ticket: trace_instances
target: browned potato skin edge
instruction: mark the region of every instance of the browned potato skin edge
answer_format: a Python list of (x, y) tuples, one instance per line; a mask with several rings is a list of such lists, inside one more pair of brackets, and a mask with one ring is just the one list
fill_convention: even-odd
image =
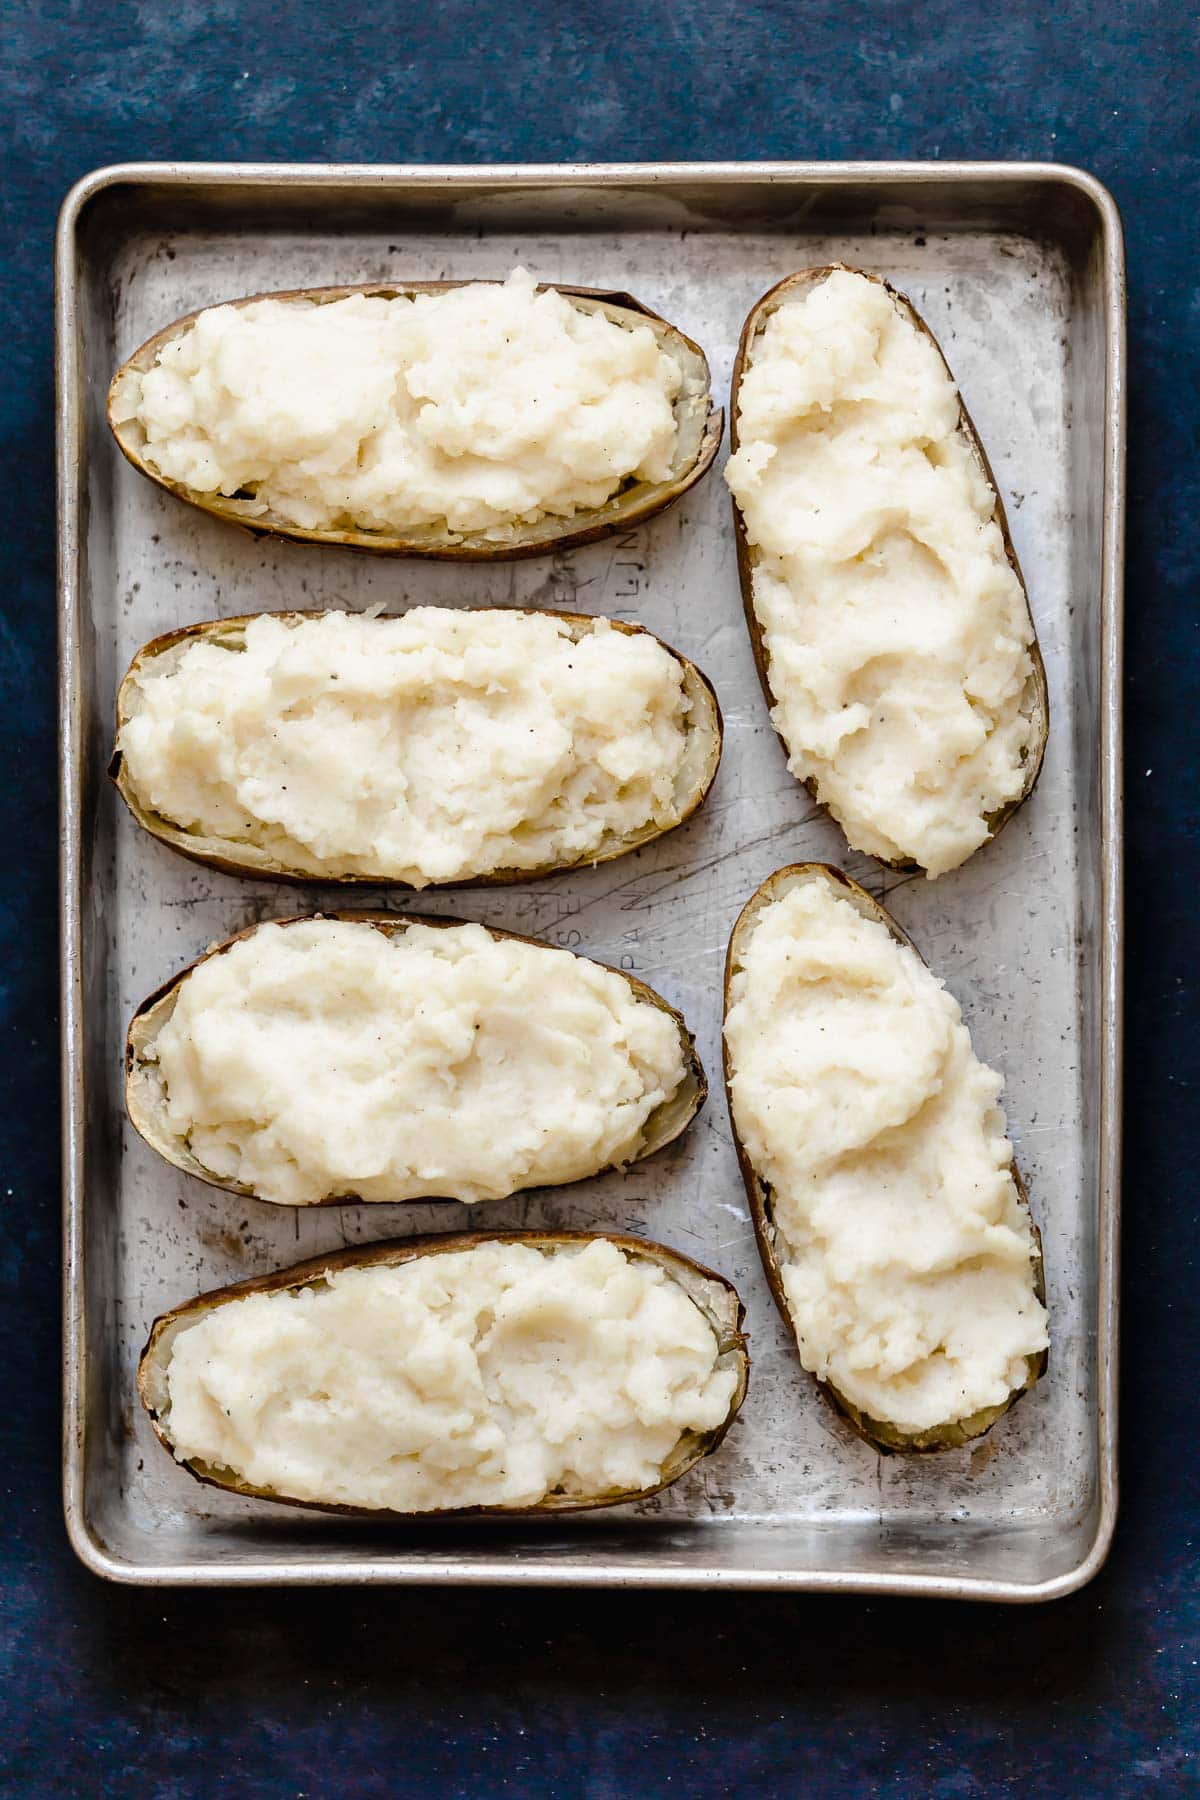
[[(197, 849), (197, 838), (141, 803), (133, 789), (122, 753), (115, 747), (107, 771), (135, 821), (158, 841), (195, 862), (230, 874), (297, 885), (362, 887), (387, 885), (400, 891), (433, 892), (448, 888), (492, 887), (542, 879), (607, 863), (669, 835), (691, 819), (706, 799), (718, 771), (723, 749), (723, 719), (715, 689), (706, 675), (682, 653), (640, 625), (609, 618), (606, 622), (624, 635), (652, 637), (682, 668), (685, 688), (711, 705), (711, 717), (695, 730), (712, 730), (712, 744), (701, 782), (673, 824), (612, 845), (599, 854), (575, 862), (528, 869), (503, 869), (470, 878), (428, 884), (419, 890), (386, 874), (314, 874), (250, 862)], [(155, 637), (139, 649), (118, 689), (116, 711), (117, 736), (127, 721), (126, 697), (130, 680), (145, 664), (185, 640), (219, 636), (260, 616), (286, 620), (319, 618), (336, 609), (284, 609), (195, 623)], [(515, 616), (546, 616), (580, 628), (593, 626), (600, 616), (533, 608), (474, 608), (461, 610), (511, 612)]]
[[(1048, 1350), (1027, 1359), (1027, 1380), (1002, 1404), (919, 1434), (908, 1434), (885, 1421), (873, 1420), (845, 1398), (832, 1384), (813, 1376), (814, 1383), (859, 1436), (881, 1453), (930, 1453), (960, 1447), (984, 1435), (1040, 1378), (1048, 1366)], [(811, 863), (782, 867), (765, 880), (745, 904), (731, 932), (724, 973), (724, 1013), (728, 1014), (732, 976), (740, 961), (740, 939), (760, 910), (801, 878), (823, 877), (855, 903), (860, 912), (884, 924), (894, 939), (925, 961), (915, 943), (885, 908), (841, 870), (829, 864)], [(763, 1268), (775, 1303), (799, 1351), (774, 1243), (770, 1186), (760, 1179), (738, 1134), (732, 1094), (732, 1059), (723, 1034), (722, 1041), (724, 1079), (732, 1133)], [(1045, 1305), (1045, 1281), (1041, 1234), (1030, 1216), (1035, 1248), (1035, 1292)], [(1012, 1174), (1025, 1212), (1031, 1212), (1027, 1190), (1014, 1160)]]
[[(441, 928), (476, 922), (441, 916), (360, 910), (321, 912), (257, 921), (204, 952), (153, 991), (134, 1012), (127, 1033), (125, 1051), (125, 1097), (127, 1114), (135, 1130), (166, 1162), (212, 1187), (269, 1205), (274, 1205), (243, 1184), (221, 1181), (194, 1160), (178, 1154), (174, 1144), (160, 1143), (146, 1128), (133, 1101), (133, 1076), (139, 1060), (134, 1038), (136, 1026), (162, 1001), (172, 994), (196, 967), (252, 935), (264, 923), (285, 927), (309, 922), (314, 918), (369, 924), (389, 937), (415, 924)], [(643, 1000), (667, 1014), (676, 1026), (686, 1066), (681, 1086), (659, 1111), (673, 1108), (684, 1098), (679, 1116), (665, 1136), (656, 1137), (625, 1163), (608, 1167), (629, 1166), (661, 1151), (681, 1136), (707, 1101), (707, 1078), (686, 1020), (658, 992), (625, 970), (611, 969)], [(513, 940), (544, 949), (560, 949), (542, 940), (494, 927), (483, 927), (494, 940)], [(391, 1204), (387, 1202), (364, 1202), (351, 1192), (311, 1203), (318, 1207), (352, 1204)], [(399, 1204), (419, 1204), (448, 1199), (444, 1195), (414, 1196)], [(577, 1179), (593, 1179), (607, 1170), (599, 1168)], [(652, 1112), (642, 1135), (655, 1117)]]
[[(738, 393), (751, 346), (770, 314), (792, 297), (794, 291), (818, 282), (836, 271), (857, 274), (883, 287), (933, 346), (959, 395), (959, 428), (984, 472), (995, 499), (994, 517), (1001, 530), (1006, 557), (1020, 585), (1032, 634), (1030, 649), (1036, 705), (1037, 737), (1026, 767), (1026, 778), (1021, 793), (988, 818), (989, 834), (984, 843), (992, 841), (1036, 787), (1043, 763), (1049, 732), (1050, 710), (1047, 678), (1027, 588), (1011, 536), (1002, 495), (981, 440), (965, 404), (957, 382), (936, 337), (909, 298), (882, 277), (839, 263), (802, 270), (778, 282), (751, 308), (743, 327), (731, 375), (730, 428), (731, 450), (738, 450)], [(778, 704), (770, 686), (767, 651), (753, 602), (752, 586), (755, 552), (748, 540), (743, 515), (731, 494), (735, 530), (737, 565), (744, 613), (760, 685), (769, 711)], [(922, 868), (913, 858), (875, 859), (898, 871)], [(801, 782), (821, 810), (832, 816), (827, 805), (818, 798), (816, 780), (808, 777)]]
[[(633, 528), (673, 504), (705, 475), (715, 459), (723, 434), (724, 412), (713, 405), (708, 360), (699, 346), (660, 315), (627, 293), (555, 283), (539, 285), (539, 293), (551, 287), (566, 298), (597, 302), (623, 310), (663, 329), (658, 335), (669, 334), (701, 363), (709, 384), (707, 415), (693, 464), (663, 483), (649, 485), (641, 500), (617, 517), (598, 519), (586, 510), (563, 522), (563, 530), (532, 542), (499, 544), (468, 534), (454, 542), (421, 541), (378, 533), (338, 529), (312, 530), (280, 523), (262, 524), (231, 513), (223, 496), (210, 499), (156, 473), (123, 438), (112, 411), (115, 388), (127, 370), (149, 368), (160, 347), (194, 322), (204, 307), (175, 320), (147, 340), (120, 365), (110, 385), (106, 409), (108, 424), (119, 449), (133, 467), (157, 486), (211, 516), (248, 532), (253, 537), (316, 544), (334, 544), (365, 553), (444, 560), (512, 561), (578, 547)], [(405, 283), (382, 282), (258, 293), (223, 303), (241, 307), (260, 300), (318, 299), (327, 302), (360, 294), (380, 298), (439, 293), (478, 283), (447, 280)], [(620, 500), (620, 489), (605, 505)]]
[(683, 1451), (677, 1466), (667, 1463), (663, 1479), (653, 1488), (616, 1492), (593, 1498), (550, 1496), (531, 1508), (484, 1507), (451, 1508), (408, 1514), (293, 1498), (205, 1472), (187, 1461), (179, 1465), (204, 1485), (305, 1510), (374, 1519), (419, 1521), (473, 1517), (522, 1518), (596, 1510), (649, 1498), (674, 1483), (722, 1443), (745, 1400), (751, 1364), (743, 1331), (745, 1308), (728, 1279), (666, 1246), (621, 1234), (563, 1230), (456, 1234), (375, 1244), (332, 1254), (203, 1294), (157, 1317), (138, 1363), (137, 1389), (160, 1445), (178, 1462), (149, 1393), (154, 1354), (166, 1329), (182, 1318), (249, 1295), (299, 1287), (343, 1268), (402, 1264), (421, 1256), (469, 1250), (489, 1241), (518, 1242), (545, 1248), (604, 1239), (632, 1257), (657, 1263), (673, 1274), (680, 1269), (723, 1288), (734, 1306), (732, 1327), (724, 1325), (701, 1306), (718, 1337), (720, 1357), (735, 1354), (740, 1374), (724, 1422), (703, 1438), (687, 1432), (675, 1452)]

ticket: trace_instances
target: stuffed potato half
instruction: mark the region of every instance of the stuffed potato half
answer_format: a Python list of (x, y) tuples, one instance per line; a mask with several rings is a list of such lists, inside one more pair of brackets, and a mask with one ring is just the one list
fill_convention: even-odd
[[(963, 482), (982, 496), (990, 511), (990, 520), (984, 520), (984, 529), (999, 530), (1000, 575), (1009, 570), (1018, 590), (1018, 609), (1027, 637), (1027, 673), (1017, 706), (1025, 723), (1024, 742), (1009, 797), (983, 814), (981, 827), (946, 856), (944, 868), (951, 868), (969, 852), (965, 845), (992, 840), (1031, 794), (1041, 769), (1049, 732), (1049, 689), (1025, 579), (1013, 545), (1002, 498), (985, 449), (936, 338), (912, 302), (882, 277), (841, 265), (826, 265), (789, 275), (756, 302), (742, 328), (730, 389), (730, 439), (736, 458), (747, 442), (745, 423), (739, 416), (744, 382), (768, 327), (781, 311), (807, 300), (833, 277), (853, 280), (875, 295), (887, 295), (901, 328), (908, 329), (919, 357), (932, 350), (932, 367), (927, 363), (927, 371), (937, 383), (945, 375), (945, 397), (953, 411), (948, 435), (949, 451), (916, 438), (919, 478), (934, 482), (946, 478), (946, 464), (956, 445), (963, 450)], [(788, 733), (788, 686), (791, 678), (780, 657), (772, 659), (763, 621), (756, 603), (756, 582), (768, 576), (772, 561), (749, 533), (744, 510), (736, 496), (732, 502), (741, 599), (759, 682), (776, 728), (794, 764), (798, 755), (797, 775), (813, 797), (841, 823), (854, 847), (866, 850), (892, 868), (928, 868), (923, 855), (873, 841), (888, 832), (875, 832), (871, 842), (859, 842), (855, 827), (844, 819), (837, 795), (841, 788), (863, 787), (889, 793), (897, 769), (889, 774), (883, 762), (873, 766), (865, 757), (838, 782), (837, 758), (829, 756), (828, 746), (842, 730), (842, 723), (856, 709), (865, 716), (861, 724), (870, 725), (873, 706), (884, 714), (870, 728), (885, 724), (890, 712), (895, 723), (908, 714), (921, 732), (929, 728), (914, 716), (915, 702), (910, 697), (890, 699), (886, 683), (876, 692), (876, 671), (885, 671), (898, 652), (904, 652), (910, 637), (889, 635), (888, 623), (883, 623), (880, 638), (864, 637), (865, 651), (874, 660), (865, 664), (861, 707), (839, 688), (837, 707), (826, 692), (829, 715), (811, 727), (811, 744), (823, 743), (818, 755), (810, 746), (791, 742)], [(804, 489), (804, 506), (816, 508), (814, 542), (822, 542), (837, 493), (829, 493), (824, 505), (818, 488), (839, 471), (838, 479), (849, 482), (849, 494), (857, 504), (872, 495), (874, 454), (869, 457), (865, 472), (849, 473), (857, 464), (840, 465), (841, 451), (836, 440), (830, 442), (828, 459), (814, 462), (810, 485)], [(938, 756), (946, 756), (945, 769), (953, 768), (955, 759), (963, 755), (964, 767), (971, 765), (966, 746), (972, 737), (973, 716), (977, 715), (977, 697), (967, 691), (968, 710), (958, 701), (951, 734), (947, 734)], [(881, 371), (873, 371), (866, 386), (872, 398), (846, 403), (847, 440), (874, 436), (873, 409), (881, 401), (872, 387)], [(839, 649), (830, 670), (811, 676), (814, 694), (827, 689), (829, 680), (845, 682), (838, 658), (853, 647), (837, 638), (838, 617), (823, 616), (816, 651), (832, 629)], [(880, 560), (875, 544), (855, 541), (855, 545), (844, 544), (838, 554), (847, 553), (842, 569), (847, 580), (870, 573), (873, 560)], [(848, 379), (839, 359), (849, 354), (845, 346), (832, 347), (819, 341), (819, 355), (831, 355), (832, 374), (806, 372), (801, 380), (830, 380), (835, 383)], [(961, 620), (953, 629), (946, 617), (936, 622), (930, 643), (938, 645), (936, 655), (940, 658), (962, 629)], [(839, 614), (855, 622), (855, 632), (865, 632), (864, 617), (849, 600), (852, 584), (837, 602)], [(878, 520), (884, 537), (892, 528), (892, 494), (883, 489)], [(838, 401), (826, 394), (812, 416), (837, 419)], [(937, 568), (924, 562), (928, 547), (918, 542), (919, 582)], [(881, 561), (882, 589), (892, 589), (892, 571)], [(803, 764), (817, 758), (822, 774), (801, 771)], [(928, 761), (928, 767), (920, 782), (926, 784), (938, 760)], [(908, 402), (898, 393), (898, 413), (905, 414)], [(819, 428), (818, 438), (834, 428), (827, 423)], [(804, 659), (810, 658), (811, 647), (798, 653)], [(855, 742), (869, 744), (869, 732)], [(857, 556), (849, 556), (849, 548), (858, 547)], [(888, 749), (887, 760), (894, 758), (896, 751)], [(918, 674), (918, 694), (923, 679)], [(807, 573), (802, 585), (812, 578)]]
[[(707, 797), (721, 760), (723, 725), (714, 687), (692, 662), (639, 625), (577, 614), (503, 609), (422, 607), (398, 616), (283, 611), (195, 623), (155, 639), (139, 649), (118, 689), (111, 777), (134, 818), (152, 837), (194, 860), (227, 872), (282, 880), (417, 887), (508, 884), (607, 862), (655, 841), (691, 818)], [(529, 748), (513, 776), (513, 738)], [(235, 681), (250, 665), (243, 701), (235, 698)], [(229, 657), (229, 679), (217, 667), (219, 655)], [(140, 755), (127, 747), (142, 732)], [(309, 658), (297, 676), (296, 654)]]
[(215, 1186), (284, 1205), (424, 1199), (494, 1200), (531, 1187), (564, 1185), (654, 1155), (682, 1134), (705, 1101), (708, 1083), (683, 1016), (637, 977), (533, 939), (473, 923), (395, 913), (352, 912), (265, 922), (216, 945), (147, 998), (132, 1018), (126, 1042), (126, 1106), (133, 1127), (168, 1163)]
[[(708, 361), (698, 344), (629, 294), (544, 283), (535, 292), (560, 296), (576, 312), (617, 327), (627, 334), (644, 328), (679, 371), (678, 388), (669, 405), (674, 429), (665, 472), (651, 479), (619, 474), (619, 430), (613, 439), (614, 489), (599, 503), (572, 504), (568, 493), (553, 501), (559, 509), (535, 517), (505, 516), (501, 501), (489, 509), (490, 523), (453, 527), (448, 518), (416, 517), (408, 526), (358, 522), (350, 511), (309, 526), (257, 500), (254, 477), (231, 493), (162, 472), (154, 460), (146, 427), (137, 414), (142, 382), (213, 308), (179, 318), (148, 339), (119, 367), (108, 392), (108, 420), (118, 446), (129, 462), (152, 482), (214, 517), (252, 532), (307, 543), (334, 544), (389, 555), (465, 560), (507, 560), (570, 549), (631, 528), (670, 506), (704, 476), (714, 460), (723, 430), (723, 412), (713, 404)], [(232, 309), (258, 308), (265, 303), (320, 309), (350, 301), (435, 300), (507, 285), (502, 283), (433, 281), (335, 286), (248, 296), (226, 303)], [(483, 487), (503, 487), (505, 428), (491, 432)], [(327, 455), (321, 431), (299, 436), (310, 466), (320, 467)], [(298, 370), (293, 381), (282, 382), (279, 395), (284, 411), (289, 408), (288, 390), (307, 378)], [(452, 425), (471, 401), (468, 393), (451, 400)], [(472, 349), (477, 334), (468, 323), (461, 335)], [(462, 447), (455, 441), (447, 448), (451, 466)], [(378, 424), (378, 407), (366, 411)]]
[[(820, 863), (782, 868), (765, 881), (743, 908), (731, 935), (726, 963), (724, 1069), (733, 1134), (763, 1267), (778, 1309), (822, 1391), (862, 1437), (880, 1451), (927, 1452), (959, 1447), (986, 1432), (1046, 1371), (1045, 1290), (1041, 1240), (995, 1104), (999, 1081), (977, 1062), (956, 1005), (930, 975), (912, 940), (882, 906), (840, 870)], [(814, 946), (811, 964), (794, 935), (782, 948), (775, 1006), (746, 1016), (752, 938), (765, 919), (797, 892), (809, 890), (852, 908), (900, 952), (907, 1026), (920, 1026), (919, 1011), (934, 1007), (935, 1058), (907, 1030), (897, 1037), (871, 998), (892, 959), (880, 937), (865, 946), (867, 981), (844, 1012), (821, 1006), (822, 993), (840, 974), (825, 936)], [(802, 1138), (813, 1159), (801, 1185), (799, 1210), (782, 1198), (797, 1245), (791, 1246), (779, 1220), (781, 1197), (746, 1140), (762, 1138), (756, 1100), (739, 1093), (756, 1040), (778, 1061), (787, 1090), (768, 1096), (783, 1122), (775, 1127), (775, 1162), (780, 1138)], [(937, 1113), (939, 1091), (965, 1091), (983, 1132), (965, 1141), (972, 1165), (961, 1175), (958, 1138), (945, 1153), (956, 1115)], [(865, 1332), (848, 1354), (845, 1341), (857, 1328), (856, 1309), (883, 1338), (883, 1353), (910, 1343), (887, 1379), (868, 1379)], [(921, 1067), (907, 1100), (895, 1105), (889, 1093), (874, 1118), (872, 1089), (890, 1070)], [(973, 1324), (991, 1308), (1010, 1330), (1000, 1354), (972, 1339)], [(913, 1268), (877, 1308), (868, 1286), (908, 1258)], [(985, 1363), (984, 1387), (1002, 1394), (982, 1405), (955, 1405), (977, 1368)], [(872, 1389), (912, 1417), (887, 1418), (864, 1402)], [(939, 1181), (950, 1189), (950, 1216), (924, 1206)], [(838, 1387), (837, 1368), (857, 1364), (858, 1398)], [(978, 1217), (972, 1175), (995, 1189)], [(787, 983), (798, 983), (799, 1008), (789, 1010)], [(931, 1300), (931, 1325), (913, 1318)], [(993, 1276), (987, 1259), (998, 1251), (1002, 1259)], [(940, 1400), (955, 1416), (936, 1417)], [(730, 1027), (740, 1004), (739, 1031)]]
[[(201, 1295), (156, 1319), (139, 1363), (138, 1390), (160, 1444), (198, 1481), (234, 1493), (318, 1510), (388, 1517), (563, 1514), (645, 1499), (676, 1481), (720, 1446), (745, 1397), (749, 1371), (740, 1299), (729, 1281), (666, 1246), (626, 1236), (565, 1231), (458, 1235), (364, 1246)], [(448, 1458), (438, 1387), (415, 1365), (437, 1343), (441, 1369), (455, 1369), (472, 1425), (457, 1417), (458, 1459)], [(575, 1387), (575, 1445), (553, 1425), (555, 1400)], [(256, 1415), (242, 1378), (251, 1367), (259, 1386), (290, 1402)], [(589, 1390), (599, 1378), (597, 1355), (609, 1373), (598, 1418), (588, 1411)], [(298, 1369), (287, 1343), (301, 1330), (308, 1362)], [(269, 1479), (196, 1452), (198, 1442)], [(574, 1463), (587, 1467), (600, 1485), (588, 1492)], [(322, 1493), (321, 1457), (330, 1458), (330, 1488)], [(405, 1338), (418, 1319), (425, 1336), (420, 1346)], [(589, 1358), (590, 1375), (574, 1367), (573, 1351)], [(660, 1387), (658, 1410), (648, 1399), (647, 1381)]]

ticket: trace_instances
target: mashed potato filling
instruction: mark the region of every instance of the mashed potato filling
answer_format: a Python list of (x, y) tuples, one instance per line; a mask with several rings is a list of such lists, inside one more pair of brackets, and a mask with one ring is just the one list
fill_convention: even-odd
[(317, 919), (284, 926), (267, 924), (196, 966), (178, 986), (172, 1012), (143, 1052), (143, 1078), (162, 1084), (160, 1124), (221, 1180), (244, 1183), (264, 1199), (298, 1206), (346, 1194), (380, 1202), (442, 1196), (470, 1202), (506, 1196), (520, 1188), (569, 1182), (634, 1157), (650, 1114), (675, 1094), (686, 1073), (679, 1029), (669, 1013), (643, 999), (614, 971), (568, 952), (511, 939), (495, 939), (479, 925), (412, 926), (390, 937), (366, 923)]
[(673, 403), (683, 384), (682, 370), (645, 325), (628, 328), (549, 289), (538, 294), (533, 276), (520, 268), (504, 283), (474, 283), (429, 296), (387, 298), (360, 294), (327, 303), (271, 298), (210, 308), (162, 347), (151, 370), (130, 373), (115, 401), (114, 423), (138, 423), (145, 460), (162, 476), (202, 495), (248, 496), (247, 518), (266, 513), (304, 529), (358, 528), (398, 534), (430, 526), (509, 539), (516, 524), (600, 506), (628, 480), (663, 481), (671, 472), (677, 429)]
[(578, 862), (648, 827), (667, 829), (680, 818), (676, 784), (686, 755), (688, 710), (681, 663), (649, 634), (625, 634), (599, 618), (577, 642), (563, 622), (547, 615), (421, 607), (393, 619), (332, 613), (309, 619), (263, 615), (250, 620), (237, 643), (203, 638), (147, 663), (133, 681), (128, 717), (117, 739), (136, 793), (160, 815), (205, 840), (257, 845), (280, 866), (317, 875), (369, 875), (420, 886), (513, 869), (533, 869)]
[(737, 1370), (718, 1366), (718, 1337), (700, 1307), (660, 1268), (599, 1239), (584, 1246), (551, 1250), (501, 1241), (414, 1259), (402, 1265), (333, 1271), (318, 1285), (254, 1295), (218, 1306), (174, 1337), (167, 1372), (168, 1409), (162, 1423), (178, 1460), (200, 1460), (286, 1497), (408, 1512), (467, 1506), (524, 1507), (557, 1493), (584, 1497), (653, 1488), (684, 1432), (711, 1432), (725, 1420), (736, 1386)]
[(961, 864), (989, 836), (989, 817), (1021, 794), (1034, 735), (1032, 632), (1022, 588), (1006, 557), (993, 491), (959, 427), (961, 401), (935, 347), (878, 282), (837, 270), (805, 294), (778, 307), (753, 343), (737, 397), (739, 446), (725, 472), (755, 554), (751, 598), (763, 634), (775, 706), (772, 715), (797, 778), (811, 782), (854, 846), (886, 860), (914, 859), (933, 877)]
[(1047, 1313), (1035, 1294), (1032, 1225), (1015, 1187), (1003, 1113), (997, 1104), (1002, 1079), (977, 1059), (957, 1003), (915, 954), (818, 878), (790, 889), (759, 914), (732, 980), (726, 1037), (733, 1068), (731, 1093), (739, 1136), (759, 1175), (771, 1188), (778, 1260), (804, 1366), (873, 1419), (916, 1433), (1003, 1403), (1026, 1380), (1025, 1360), (1047, 1346)]

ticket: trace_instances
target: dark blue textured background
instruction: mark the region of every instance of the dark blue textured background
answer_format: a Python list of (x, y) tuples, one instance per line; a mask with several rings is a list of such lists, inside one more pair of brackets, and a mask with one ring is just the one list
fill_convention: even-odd
[[(1195, 1793), (1197, 1605), (1191, 1532), (1196, 1502), (1195, 1001), (1200, 530), (1194, 493), (1200, 401), (1196, 24), (1184, 0), (1059, 0), (1053, 7), (954, 0), (783, 3), (689, 0), (388, 4), (237, 0), (18, 6), (4, 0), (0, 79), (4, 307), (0, 762), (2, 1111), (3, 1557), (0, 1783), (7, 1794), (144, 1796), (656, 1795), (1131, 1796)], [(1086, 1592), (1032, 1611), (797, 1598), (388, 1592), (152, 1594), (106, 1588), (73, 1564), (58, 1499), (58, 1187), (55, 989), (54, 601), (50, 310), (52, 220), (69, 182), (93, 166), (130, 157), (433, 161), (851, 156), (1051, 158), (1085, 165), (1109, 184), (1125, 214), (1131, 275), (1131, 362), (1127, 812), (1130, 890), (1122, 1521), (1109, 1567)]]

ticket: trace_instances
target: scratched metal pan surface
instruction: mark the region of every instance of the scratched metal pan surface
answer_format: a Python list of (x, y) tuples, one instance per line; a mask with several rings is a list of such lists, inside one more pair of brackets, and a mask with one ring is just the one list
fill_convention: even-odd
[[(133, 165), (88, 176), (67, 199), (57, 243), (62, 733), (66, 1519), (77, 1551), (98, 1574), (138, 1583), (517, 1583), (867, 1591), (1034, 1601), (1070, 1591), (1102, 1563), (1114, 1523), (1120, 932), (1119, 692), (1123, 426), (1122, 234), (1111, 199), (1090, 177), (1048, 165), (779, 165), (457, 169)], [(716, 682), (726, 721), (725, 761), (707, 806), (676, 834), (612, 865), (507, 889), (395, 897), (395, 905), (530, 932), (635, 971), (686, 1012), (711, 1077), (718, 1075), (722, 957), (737, 910), (766, 875), (784, 862), (831, 859), (884, 899), (961, 1001), (981, 1055), (1004, 1071), (1011, 1130), (1044, 1238), (1053, 1336), (1049, 1375), (984, 1441), (940, 1456), (881, 1458), (842, 1424), (801, 1372), (760, 1270), (719, 1084), (695, 1127), (669, 1151), (622, 1174), (488, 1205), (282, 1210), (215, 1191), (167, 1167), (127, 1127), (121, 1103), (121, 1048), (128, 1014), (171, 971), (250, 921), (296, 911), (296, 894), (196, 867), (139, 832), (105, 779), (116, 682), (139, 644), (189, 621), (276, 608), (418, 604), (550, 606), (641, 621), (698, 662)], [(487, 567), (376, 560), (329, 548), (256, 541), (162, 493), (125, 464), (105, 430), (104, 395), (115, 364), (166, 322), (206, 304), (260, 290), (387, 280), (502, 276), (522, 262), (541, 279), (630, 291), (704, 345), (723, 402), (742, 319), (759, 295), (792, 270), (836, 260), (882, 273), (911, 296), (941, 341), (992, 459), (1028, 583), (1049, 674), (1053, 728), (1039, 789), (998, 839), (938, 883), (890, 873), (854, 854), (789, 775), (765, 711), (741, 614), (729, 501), (718, 472), (630, 535), (561, 555)], [(611, 1228), (655, 1237), (721, 1269), (745, 1297), (754, 1363), (747, 1406), (722, 1450), (668, 1492), (613, 1513), (523, 1524), (407, 1527), (307, 1516), (198, 1487), (160, 1451), (135, 1397), (135, 1363), (154, 1315), (204, 1289), (357, 1243), (423, 1231), (522, 1227)], [(345, 905), (344, 894), (312, 888), (310, 905)]]

